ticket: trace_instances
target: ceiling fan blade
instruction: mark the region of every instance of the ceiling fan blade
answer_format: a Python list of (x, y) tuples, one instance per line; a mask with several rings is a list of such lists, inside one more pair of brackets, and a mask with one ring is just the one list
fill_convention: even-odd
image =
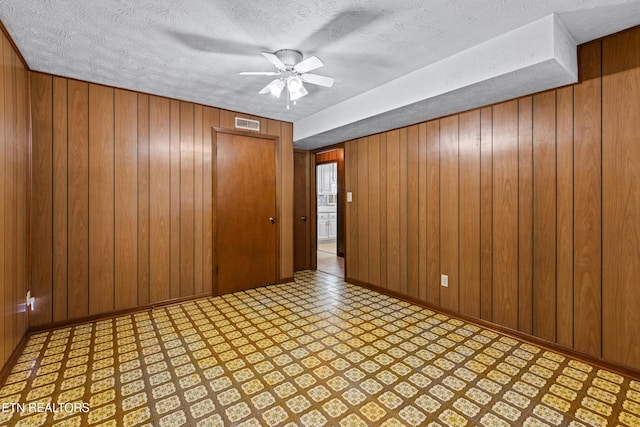
[(279, 70), (284, 69), (287, 67), (286, 66), (275, 54), (266, 52), (261, 52), (263, 56), (273, 64)]
[(302, 61), (294, 66), (294, 70), (299, 73), (306, 73), (313, 70), (321, 67), (325, 64), (316, 56), (312, 56)]
[(330, 77), (323, 76), (315, 74), (302, 74), (301, 79), (305, 82), (326, 87), (332, 87), (334, 83), (334, 79)]
[(285, 86), (285, 84), (282, 80), (278, 79), (275, 79), (270, 83), (258, 92), (260, 93), (258, 94), (263, 94), (270, 93), (278, 98)]
[(260, 75), (271, 76), (275, 76), (279, 74), (278, 72), (240, 72), (239, 75), (248, 76)]
[(231, 55), (246, 56), (255, 49), (254, 45), (227, 39), (213, 37), (190, 32), (174, 30), (170, 28), (163, 29), (166, 35), (176, 42), (187, 48), (202, 52), (224, 54)]
[(301, 42), (297, 44), (302, 50), (311, 51), (315, 52), (324, 49), (339, 41), (344, 40), (353, 34), (361, 33), (369, 27), (386, 16), (388, 14), (383, 10), (372, 11), (364, 7), (353, 7), (342, 11), (332, 18), (323, 26), (308, 36)]
[(300, 90), (296, 93), (291, 94), (290, 99), (291, 101), (295, 101), (309, 94), (308, 93), (308, 92), (304, 86), (302, 86)]

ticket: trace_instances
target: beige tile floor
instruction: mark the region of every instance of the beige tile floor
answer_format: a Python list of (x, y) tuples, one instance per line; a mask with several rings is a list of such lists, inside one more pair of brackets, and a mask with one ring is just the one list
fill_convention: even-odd
[(329, 241), (318, 243), (317, 246), (318, 251), (322, 251), (331, 254), (337, 254), (337, 243), (334, 239), (333, 241)]
[(317, 270), (341, 278), (345, 278), (344, 259), (345, 258), (321, 251), (317, 251)]
[[(319, 272), (297, 272), (294, 283), (271, 286), (32, 335), (6, 382), (0, 385), (0, 425), (11, 426), (232, 426), (415, 426), (422, 425), (458, 426), (469, 425), (494, 426), (575, 426), (640, 425), (640, 382), (459, 320), (375, 292), (344, 283), (340, 278)], [(25, 410), (10, 410), (11, 403), (25, 405)]]

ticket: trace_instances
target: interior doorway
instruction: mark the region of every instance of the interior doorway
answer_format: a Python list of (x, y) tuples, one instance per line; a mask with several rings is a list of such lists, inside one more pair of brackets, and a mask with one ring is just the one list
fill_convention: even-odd
[(344, 257), (339, 255), (338, 245), (339, 191), (338, 161), (329, 161), (316, 165), (316, 215), (317, 269), (324, 272), (344, 278)]
[(337, 162), (316, 165), (317, 212), (317, 233), (318, 251), (324, 252), (337, 256)]

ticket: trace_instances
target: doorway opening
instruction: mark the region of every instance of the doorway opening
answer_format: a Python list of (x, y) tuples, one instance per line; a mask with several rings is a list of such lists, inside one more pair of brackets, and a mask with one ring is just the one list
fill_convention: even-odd
[(338, 196), (339, 193), (338, 188), (338, 161), (332, 161), (325, 163), (317, 164), (316, 169), (316, 207), (317, 217), (316, 221), (317, 263), (317, 269), (324, 272), (344, 278), (344, 258), (339, 256), (338, 243)]

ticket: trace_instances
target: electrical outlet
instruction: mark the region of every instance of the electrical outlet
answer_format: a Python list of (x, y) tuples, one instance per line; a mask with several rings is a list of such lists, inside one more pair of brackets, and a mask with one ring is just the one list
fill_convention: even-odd
[(441, 286), (444, 287), (448, 287), (448, 275), (442, 274), (441, 275)]

